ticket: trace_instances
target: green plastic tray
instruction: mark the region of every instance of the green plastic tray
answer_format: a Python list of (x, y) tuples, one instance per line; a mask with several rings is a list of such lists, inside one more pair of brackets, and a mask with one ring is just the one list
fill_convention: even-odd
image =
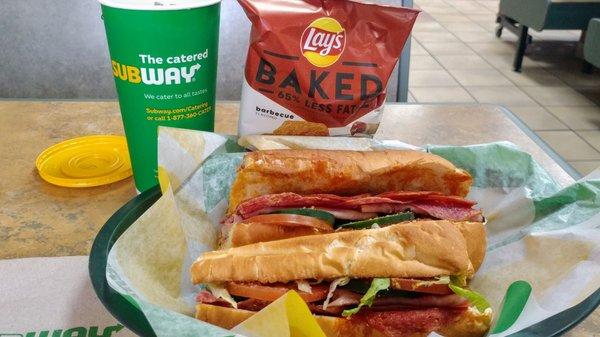
[[(94, 289), (100, 300), (112, 315), (126, 327), (138, 335), (145, 337), (156, 337), (156, 335), (142, 312), (124, 297), (109, 286), (106, 277), (106, 270), (108, 253), (119, 236), (159, 198), (161, 194), (159, 186), (154, 187), (142, 193), (127, 203), (112, 216), (102, 228), (95, 239), (91, 250), (89, 262), (89, 272)], [(581, 303), (569, 309), (559, 313), (525, 329), (511, 335), (509, 337), (551, 337), (560, 336), (586, 318), (600, 303), (600, 288)]]
[(159, 186), (155, 186), (139, 195), (127, 203), (114, 214), (111, 217), (101, 229), (95, 239), (90, 253), (89, 264), (89, 272), (92, 284), (96, 293), (100, 300), (107, 309), (116, 319), (133, 332), (140, 336), (149, 337), (156, 337), (156, 336), (145, 316), (141, 311), (124, 297), (109, 286), (106, 277), (106, 271), (108, 255), (113, 245), (123, 232), (138, 218), (156, 201), (160, 198), (161, 194)]

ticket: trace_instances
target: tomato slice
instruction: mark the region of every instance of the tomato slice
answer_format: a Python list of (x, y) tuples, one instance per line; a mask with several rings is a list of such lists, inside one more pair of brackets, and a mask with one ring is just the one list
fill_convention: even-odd
[(447, 284), (423, 284), (423, 282), (428, 282), (425, 280), (414, 279), (404, 278), (391, 278), (391, 288), (401, 290), (418, 292), (443, 295), (448, 295), (453, 293)]
[(277, 283), (266, 285), (255, 283), (247, 283), (229, 282), (226, 287), (231, 295), (250, 298), (267, 301), (274, 301), (292, 289), (296, 291), (305, 302), (315, 302), (326, 298), (329, 289), (328, 285), (319, 284), (311, 286), (312, 290), (312, 294), (298, 290), (296, 284), (289, 284)]
[(243, 223), (257, 223), (277, 225), (284, 226), (303, 226), (312, 227), (320, 230), (327, 231), (333, 231), (332, 225), (325, 221), (320, 219), (309, 216), (294, 214), (265, 214), (263, 215), (258, 215), (244, 220)]

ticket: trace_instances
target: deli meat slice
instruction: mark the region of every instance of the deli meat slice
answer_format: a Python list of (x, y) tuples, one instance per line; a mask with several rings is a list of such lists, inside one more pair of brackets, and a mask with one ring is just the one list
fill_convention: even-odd
[(388, 203), (378, 204), (369, 204), (361, 206), (361, 212), (367, 212), (384, 213), (389, 214), (410, 211), (416, 214), (428, 216), (439, 219), (455, 221), (482, 221), (483, 217), (481, 211), (462, 207), (442, 206), (433, 204), (429, 204), (422, 202), (411, 204), (392, 204)]
[(220, 298), (215, 297), (211, 292), (204, 290), (198, 293), (196, 297), (196, 302), (200, 303), (211, 304), (220, 306), (231, 307), (231, 304), (224, 300)]
[(328, 307), (341, 307), (351, 305), (358, 305), (363, 295), (350, 291), (343, 289), (337, 289), (335, 292), (331, 302), (329, 303)]
[(271, 303), (272, 302), (250, 298), (237, 303), (239, 309), (240, 309), (252, 311), (259, 311)]
[(447, 198), (453, 198), (444, 195), (438, 192), (430, 192), (426, 191), (420, 192), (406, 192), (399, 191), (395, 192), (387, 192), (374, 196), (365, 196), (361, 198), (346, 201), (345, 204), (350, 205), (358, 206), (367, 204), (390, 203), (399, 203), (397, 204), (409, 203), (418, 200), (431, 199), (435, 199), (436, 197)]
[[(445, 326), (452, 324), (464, 312), (465, 308), (447, 308), (429, 307), (427, 308), (407, 308), (389, 311), (377, 311), (377, 309), (370, 309), (366, 308), (357, 314), (353, 315), (350, 319), (363, 321), (370, 327), (379, 331), (386, 336), (391, 337), (398, 337), (409, 336), (415, 333), (426, 333), (438, 330)], [(237, 303), (239, 309), (253, 311), (257, 312), (265, 308), (270, 302), (253, 299), (248, 299)], [(330, 307), (323, 311), (322, 306), (308, 303), (308, 307), (313, 314), (339, 316), (344, 309), (341, 307)], [(229, 307), (227, 303), (216, 302), (210, 304)]]
[(483, 217), (480, 210), (475, 210), (468, 208), (455, 207), (446, 205), (440, 205), (421, 203), (417, 203), (411, 206), (418, 208), (422, 210), (427, 214), (436, 218), (440, 219), (456, 221), (483, 221)]
[(469, 301), (466, 299), (455, 294), (449, 295), (428, 295), (411, 298), (405, 297), (380, 297), (376, 298), (372, 306), (373, 310), (380, 309), (390, 310), (391, 308), (404, 307), (437, 307), (460, 308), (466, 309), (469, 305)]
[(397, 191), (395, 192), (386, 192), (378, 195), (378, 197), (386, 198), (391, 199), (396, 201), (407, 202), (417, 201), (428, 200), (436, 201), (440, 203), (444, 203), (456, 205), (469, 206), (474, 206), (476, 202), (461, 197), (444, 195), (438, 192), (403, 192)]
[(208, 291), (204, 290), (198, 293), (196, 297), (196, 301), (200, 303), (213, 303), (217, 301), (217, 298)]
[(305, 196), (289, 192), (284, 193), (263, 195), (246, 201), (237, 206), (236, 213), (246, 218), (250, 215), (254, 215), (262, 209), (272, 207), (284, 208), (297, 207), (308, 207), (312, 206), (319, 207), (325, 207), (336, 208), (343, 204), (349, 198), (328, 194), (316, 194)]
[(465, 309), (431, 308), (425, 308), (423, 309), (416, 309), (389, 311), (372, 311), (366, 310), (355, 315), (350, 319), (364, 321), (370, 327), (379, 331), (389, 337), (398, 337), (409, 336), (415, 333), (426, 333), (438, 330), (443, 327), (449, 325), (455, 321)]
[[(252, 311), (259, 311), (263, 309), (267, 306), (272, 303), (272, 302), (249, 298), (249, 299), (244, 300), (237, 303), (239, 309), (247, 310)], [(313, 303), (306, 303), (310, 311), (315, 314), (328, 315), (339, 315), (344, 309), (344, 307), (336, 306), (338, 307), (328, 307), (327, 309), (323, 309), (322, 305), (318, 305)], [(227, 304), (228, 305), (220, 305), (223, 306), (231, 306)]]
[(270, 213), (280, 209), (311, 207), (329, 212), (339, 219), (352, 220), (360, 220), (376, 217), (378, 213), (390, 214), (409, 210), (415, 213), (434, 218), (455, 221), (483, 221), (481, 211), (473, 209), (475, 202), (458, 197), (443, 195), (437, 192), (389, 192), (373, 196), (367, 194), (349, 197), (338, 196), (330, 194), (322, 194), (304, 195), (289, 192), (285, 193), (273, 194), (260, 196), (241, 203), (236, 210), (235, 214), (231, 215), (225, 222), (227, 224), (236, 222), (260, 214)]

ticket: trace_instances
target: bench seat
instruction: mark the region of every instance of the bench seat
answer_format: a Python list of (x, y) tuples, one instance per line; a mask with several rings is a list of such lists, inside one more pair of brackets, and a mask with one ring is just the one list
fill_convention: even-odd
[(584, 46), (584, 56), (585, 60), (595, 66), (600, 68), (600, 18), (590, 20), (590, 22), (587, 31)]

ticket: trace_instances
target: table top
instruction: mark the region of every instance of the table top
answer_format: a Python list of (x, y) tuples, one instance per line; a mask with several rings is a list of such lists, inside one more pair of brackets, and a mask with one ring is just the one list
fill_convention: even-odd
[[(0, 259), (41, 256), (87, 255), (96, 234), (109, 217), (136, 194), (132, 178), (104, 186), (79, 189), (59, 187), (47, 183), (40, 178), (35, 167), (35, 160), (38, 154), (46, 148), (61, 141), (78, 136), (97, 134), (124, 134), (117, 101), (64, 101), (0, 100), (0, 134), (4, 136), (3, 145), (0, 149), (0, 163), (3, 169), (0, 178)], [(501, 107), (490, 105), (434, 105), (390, 104), (385, 106), (386, 118), (382, 123), (381, 135), (416, 145), (437, 144), (462, 145), (496, 141), (509, 140), (528, 152), (563, 186), (573, 182), (573, 171), (557, 156), (509, 112)], [(239, 102), (217, 102), (215, 132), (227, 134), (237, 134)], [(592, 336), (591, 331), (600, 331), (600, 311), (596, 310), (594, 314), (567, 335), (572, 336)]]
[[(5, 135), (0, 152), (0, 162), (3, 168), (0, 181), (0, 220), (0, 259), (21, 257), (81, 255), (88, 254), (94, 237), (98, 230), (115, 211), (136, 195), (132, 177), (106, 186), (78, 189), (55, 186), (47, 183), (40, 178), (35, 167), (35, 159), (40, 152), (51, 145), (70, 138), (94, 134), (124, 134), (117, 102), (113, 101), (0, 101), (0, 134)], [(531, 154), (562, 186), (571, 183), (574, 179), (525, 132), (514, 123), (503, 108), (491, 105), (415, 105), (391, 104), (386, 106), (386, 118), (381, 125), (381, 135), (416, 145), (436, 144), (462, 145), (505, 140), (510, 140)], [(220, 133), (237, 134), (238, 102), (218, 102), (217, 107), (215, 130)]]

